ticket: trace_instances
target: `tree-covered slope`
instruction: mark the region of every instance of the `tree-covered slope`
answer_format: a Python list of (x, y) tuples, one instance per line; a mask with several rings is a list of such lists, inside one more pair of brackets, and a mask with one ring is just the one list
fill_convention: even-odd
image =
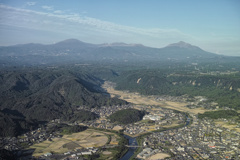
[(201, 119), (207, 117), (205, 118), (217, 119), (222, 118), (226, 119), (230, 119), (231, 117), (231, 119), (235, 117), (239, 117), (240, 115), (239, 113), (233, 110), (220, 110), (218, 111), (211, 111), (205, 112), (202, 114), (198, 114), (198, 117), (201, 118)]
[(26, 119), (22, 114), (15, 110), (3, 109), (5, 110), (0, 110), (0, 137), (11, 136), (15, 136), (30, 130), (36, 129), (37, 125), (37, 121)]
[(142, 120), (142, 119), (145, 114), (145, 113), (146, 112), (135, 109), (123, 109), (125, 110), (121, 110), (116, 112), (111, 115), (110, 114), (109, 120), (110, 118), (111, 122), (117, 122), (123, 124), (128, 124), (136, 122)]
[(123, 90), (128, 90), (148, 95), (169, 95), (178, 96), (186, 94), (194, 96), (205, 96), (209, 99), (219, 103), (220, 107), (229, 107), (233, 108), (240, 109), (240, 74), (218, 75), (203, 75), (199, 74), (173, 73), (157, 70), (141, 70), (129, 71), (121, 73), (115, 80), (117, 83), (116, 89)]
[(67, 121), (72, 122), (76, 122), (74, 121), (79, 122), (85, 122), (93, 120), (99, 117), (100, 116), (95, 113), (89, 111), (83, 110), (79, 110), (73, 114), (68, 116), (66, 119)]
[(79, 72), (72, 72), (65, 70), (23, 70), (25, 71), (13, 72), (15, 71), (3, 72), (1, 73), (0, 82), (0, 108), (2, 109), (7, 108), (17, 110), (21, 113), (28, 118), (40, 120), (49, 120), (57, 118), (64, 118), (68, 117), (68, 115), (73, 113), (74, 107), (81, 105), (92, 107), (109, 106), (117, 104), (125, 104), (126, 102), (115, 98), (113, 99), (108, 96), (103, 94), (99, 92), (98, 88), (100, 88), (102, 81), (94, 76)]

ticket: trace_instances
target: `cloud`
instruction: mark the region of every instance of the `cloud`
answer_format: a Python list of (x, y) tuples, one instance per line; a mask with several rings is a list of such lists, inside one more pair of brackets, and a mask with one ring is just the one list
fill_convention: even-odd
[(93, 43), (114, 42), (119, 41), (123, 41), (127, 43), (140, 43), (151, 46), (156, 47), (161, 47), (170, 43), (182, 40), (189, 42), (190, 39), (194, 39), (189, 35), (185, 34), (176, 29), (168, 29), (152, 28), (146, 29), (128, 26), (118, 24), (106, 21), (103, 21), (95, 18), (84, 16), (77, 14), (64, 14), (64, 12), (59, 10), (54, 10), (54, 8), (50, 6), (41, 6), (45, 9), (52, 12), (40, 12), (27, 9), (23, 9), (11, 7), (4, 5), (0, 5), (0, 24), (5, 25), (25, 28), (35, 30), (51, 32), (58, 34), (62, 34), (66, 35), (66, 38), (78, 38), (84, 41), (88, 41)]
[(54, 10), (54, 7), (52, 6), (47, 6), (45, 5), (41, 7), (44, 9), (50, 11)]
[(36, 2), (26, 2), (26, 5), (31, 6), (37, 5), (36, 4)]
[(56, 10), (54, 11), (53, 12), (53, 13), (58, 14), (63, 14), (64, 12), (60, 10)]
[[(208, 51), (216, 52), (216, 50), (223, 54), (239, 55), (240, 53), (239, 38), (229, 35), (212, 34), (215, 36), (206, 37), (202, 36), (194, 37), (174, 28), (169, 28), (165, 29), (159, 28), (142, 28), (122, 25), (86, 16), (86, 14), (65, 14), (68, 13), (61, 10), (54, 10), (54, 8), (50, 6), (44, 6), (46, 12), (12, 7), (0, 4), (0, 34), (1, 36), (0, 45), (4, 43), (7, 39), (9, 45), (12, 40), (12, 44), (18, 44), (24, 42), (15, 37), (20, 37), (29, 42), (44, 43), (51, 43), (54, 41), (59, 41), (70, 38), (75, 38), (92, 43), (110, 43), (114, 42), (139, 43), (153, 47), (163, 47), (171, 43), (181, 41), (185, 41), (194, 45), (197, 45)], [(7, 28), (12, 28), (11, 30)]]

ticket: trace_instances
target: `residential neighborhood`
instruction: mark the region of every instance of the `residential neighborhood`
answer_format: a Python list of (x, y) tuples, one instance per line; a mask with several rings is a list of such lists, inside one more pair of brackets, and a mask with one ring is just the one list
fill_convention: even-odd
[[(70, 125), (84, 125), (89, 127), (100, 128), (110, 130), (115, 130), (124, 129), (124, 134), (135, 137), (149, 133), (144, 138), (143, 143), (137, 145), (143, 149), (137, 156), (138, 159), (147, 159), (162, 152), (170, 156), (166, 159), (183, 159), (240, 159), (240, 133), (220, 126), (210, 119), (199, 119), (197, 115), (184, 113), (169, 109), (158, 107), (160, 106), (130, 105), (122, 105), (124, 106), (119, 106), (95, 108), (90, 108), (82, 106), (77, 109), (82, 110), (87, 110), (96, 113), (100, 117), (96, 120), (78, 123), (80, 122), (67, 123)], [(29, 132), (17, 137), (12, 137), (0, 138), (0, 142), (5, 150), (18, 151), (20, 155), (29, 155), (34, 151), (24, 149), (34, 144), (40, 143), (44, 141), (52, 141), (52, 139), (61, 137), (62, 136), (59, 131), (49, 130), (51, 127), (64, 122), (60, 119), (55, 119), (47, 124), (42, 126), (36, 130)], [(143, 118), (143, 120), (132, 124), (122, 125), (124, 124), (111, 123), (107, 117), (116, 112), (118, 110), (133, 108), (140, 110), (145, 110), (147, 114)], [(98, 151), (98, 148), (86, 148), (82, 150), (73, 150), (63, 154), (43, 153), (42, 158), (45, 159), (50, 159), (54, 157), (63, 158), (78, 159), (80, 155), (90, 155)], [(181, 125), (183, 127), (177, 127)]]
[[(168, 159), (183, 159), (181, 160), (188, 159), (240, 159), (240, 148), (239, 150), (240, 143), (240, 133), (215, 125), (212, 121), (207, 119), (199, 120), (195, 115), (191, 115), (193, 121), (191, 125), (190, 124), (182, 128), (175, 129), (152, 134), (144, 138), (144, 143), (146, 148), (159, 149), (159, 151), (169, 153), (174, 155), (174, 157)], [(145, 154), (138, 154), (139, 159), (144, 159), (149, 157), (152, 155), (147, 153)]]

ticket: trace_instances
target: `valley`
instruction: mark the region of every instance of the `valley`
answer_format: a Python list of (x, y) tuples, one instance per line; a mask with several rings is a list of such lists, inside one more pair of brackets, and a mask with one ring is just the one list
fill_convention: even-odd
[(41, 0), (37, 1), (21, 0), (0, 0), (0, 160), (240, 160), (240, 20), (240, 0), (185, 1), (173, 0), (169, 1), (153, 0), (146, 1), (130, 0), (103, 0), (87, 1)]
[[(61, 159), (62, 158), (73, 158), (82, 157), (87, 158), (94, 157), (97, 159), (111, 159), (115, 157), (120, 157), (128, 150), (126, 139), (125, 142), (122, 134), (137, 138), (139, 149), (136, 148), (133, 156), (143, 159), (150, 157), (153, 158), (165, 156), (166, 157), (173, 157), (195, 159), (201, 159), (231, 157), (236, 156), (238, 148), (236, 147), (237, 143), (236, 139), (240, 136), (239, 128), (235, 128), (239, 125), (238, 119), (223, 120), (219, 119), (214, 120), (206, 118), (200, 119), (199, 114), (204, 114), (210, 111), (212, 112), (216, 111), (216, 103), (206, 101), (206, 98), (201, 96), (191, 97), (186, 95), (180, 96), (154, 95), (142, 95), (136, 92), (124, 91), (116, 90), (115, 82), (105, 81), (101, 86), (107, 96), (112, 98), (119, 99), (127, 105), (117, 105), (96, 107), (80, 106), (75, 107), (73, 117), (67, 119), (63, 118), (55, 119), (43, 125), (39, 128), (26, 133), (16, 139), (2, 139), (1, 142), (5, 144), (4, 148), (11, 150), (21, 149), (26, 149), (32, 152), (32, 156), (52, 159), (53, 158)], [(127, 124), (123, 124), (119, 122), (111, 122), (109, 117), (115, 113), (129, 109), (133, 109), (146, 112), (141, 121)], [(64, 132), (64, 125), (75, 126), (86, 126), (90, 128), (80, 132), (67, 134), (69, 132)], [(58, 129), (58, 125), (63, 125), (63, 129)], [(22, 151), (21, 155), (30, 154)], [(221, 152), (223, 148), (226, 149), (226, 152)], [(90, 114), (86, 117), (83, 115), (87, 113)], [(67, 94), (62, 92), (61, 88), (61, 94)], [(233, 147), (227, 147), (232, 144)], [(86, 118), (96, 115), (91, 118)], [(231, 123), (235, 125), (229, 125)]]
[(240, 80), (240, 61), (239, 57), (224, 56), (204, 51), (200, 48), (184, 42), (174, 43), (162, 48), (153, 48), (140, 45), (131, 45), (119, 43), (105, 45), (90, 44), (74, 39), (70, 39), (50, 45), (30, 44), (4, 47), (0, 47), (0, 88), (0, 134), (1, 154), (22, 157), (27, 157), (47, 159), (117, 159), (124, 158), (126, 154), (129, 159), (155, 159), (161, 157), (165, 157), (170, 160), (175, 159), (215, 159), (234, 158), (239, 156), (240, 118), (239, 112), (240, 102), (239, 96)]
[[(115, 90), (114, 86), (116, 85), (111, 82), (107, 82), (107, 80), (103, 85), (102, 87), (109, 93), (111, 94), (111, 97), (116, 97), (131, 103), (138, 105), (146, 105), (159, 106), (165, 108), (176, 110), (183, 112), (186, 112), (192, 114), (204, 113), (204, 112), (208, 110), (201, 108), (191, 109), (187, 107), (184, 107), (188, 104), (186, 102), (182, 102), (163, 100), (159, 101), (156, 97), (158, 96), (147, 96), (141, 95), (138, 93), (132, 93), (128, 91), (125, 91)], [(173, 98), (174, 100), (174, 97)]]

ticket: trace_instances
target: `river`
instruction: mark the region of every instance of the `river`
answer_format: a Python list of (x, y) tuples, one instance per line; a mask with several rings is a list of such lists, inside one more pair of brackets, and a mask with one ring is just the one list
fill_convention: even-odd
[[(137, 148), (138, 147), (129, 147), (128, 151), (127, 152), (120, 160), (128, 160), (134, 153)], [(136, 139), (136, 137), (132, 137), (125, 135), (123, 136), (128, 139), (128, 142), (130, 146), (138, 146)], [(189, 125), (189, 124), (191, 120), (192, 119), (187, 116), (186, 119), (186, 124), (185, 126)]]
[[(127, 152), (120, 160), (128, 160), (134, 153), (137, 148), (138, 147), (129, 147), (128, 151)], [(136, 137), (132, 137), (125, 135), (123, 136), (128, 139), (128, 142), (130, 146), (137, 146), (138, 145), (136, 139)]]

